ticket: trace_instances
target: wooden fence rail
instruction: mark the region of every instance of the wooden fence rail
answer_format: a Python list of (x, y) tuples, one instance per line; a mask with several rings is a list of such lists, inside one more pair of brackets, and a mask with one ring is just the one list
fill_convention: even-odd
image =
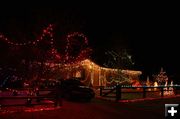
[[(170, 86), (156, 86), (158, 87), (152, 86), (126, 86), (118, 85), (114, 87), (100, 87), (100, 96), (105, 97), (110, 97), (115, 98), (116, 102), (117, 101), (122, 99), (122, 93), (142, 93), (142, 98), (147, 98), (147, 92), (160, 92), (160, 96), (162, 97), (166, 96), (164, 95), (165, 93), (165, 91), (171, 91), (175, 94), (173, 95), (177, 95), (178, 93), (179, 90), (180, 92), (180, 85)], [(123, 91), (123, 89), (138, 89), (140, 90), (132, 91)], [(115, 96), (107, 96), (110, 94), (115, 94)], [(152, 89), (150, 90), (147, 89)], [(107, 92), (104, 92), (105, 91)]]
[[(1, 107), (10, 106), (26, 106), (39, 105), (54, 104), (55, 107), (60, 106), (62, 106), (62, 100), (61, 95), (57, 93), (57, 90), (51, 89), (45, 89), (41, 90), (41, 89), (38, 91), (51, 91), (54, 93), (46, 94), (42, 94), (44, 95), (38, 94), (40, 95), (27, 95), (23, 96), (21, 95), (12, 96), (14, 95), (6, 96), (1, 96), (0, 99), (0, 105)], [(14, 101), (18, 99), (21, 100), (26, 100), (25, 103), (15, 104), (17, 103), (9, 104), (4, 104), (3, 101), (7, 100), (11, 100), (12, 102), (16, 102)], [(50, 101), (48, 102), (43, 102), (43, 100), (47, 100), (46, 99)], [(33, 103), (32, 100), (35, 99), (36, 101), (36, 103)], [(17, 88), (16, 90), (18, 90)], [(51, 100), (51, 104), (50, 102)]]

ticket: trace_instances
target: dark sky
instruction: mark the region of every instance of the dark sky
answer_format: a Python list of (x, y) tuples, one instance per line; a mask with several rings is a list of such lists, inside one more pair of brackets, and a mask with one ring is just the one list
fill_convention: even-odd
[(179, 44), (179, 22), (180, 20), (176, 10), (171, 8), (165, 7), (164, 8), (160, 7), (153, 8), (149, 7), (139, 8), (138, 9), (134, 8), (130, 9), (125, 7), (125, 9), (117, 7), (112, 8), (108, 7), (98, 7), (96, 8), (92, 7), (82, 8), (76, 7), (72, 8), (68, 7), (46, 7), (42, 8), (38, 7), (33, 8), (27, 7), (20, 7), (20, 8), (2, 11), (1, 9), (0, 24), (0, 31), (7, 35), (16, 39), (33, 39), (33, 35), (43, 27), (49, 23), (53, 23), (58, 24), (59, 28), (59, 34), (63, 33), (65, 34), (69, 32), (76, 31), (80, 31), (84, 33), (88, 37), (90, 44), (94, 51), (93, 54), (93, 58), (99, 62), (103, 61), (101, 56), (103, 56), (104, 52), (108, 50), (114, 50), (121, 51), (122, 47), (128, 49), (131, 53), (134, 59), (135, 63), (134, 69), (138, 70), (142, 70), (145, 75), (152, 75), (152, 73), (157, 73), (162, 66), (166, 70), (168, 74), (173, 76), (177, 78), (179, 76), (178, 72), (179, 72), (180, 61), (179, 54), (180, 49)]

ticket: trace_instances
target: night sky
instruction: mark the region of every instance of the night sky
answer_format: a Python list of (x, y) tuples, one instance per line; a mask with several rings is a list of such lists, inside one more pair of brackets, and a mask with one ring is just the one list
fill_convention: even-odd
[(179, 71), (180, 62), (179, 53), (180, 49), (178, 41), (179, 39), (179, 22), (180, 20), (176, 10), (168, 8), (156, 8), (146, 7), (138, 9), (128, 9), (130, 8), (123, 9), (116, 7), (110, 9), (109, 7), (96, 7), (98, 8), (91, 7), (85, 8), (73, 7), (75, 8), (63, 7), (64, 8), (58, 7), (38, 8), (20, 7), (20, 8), (11, 10), (3, 11), (1, 9), (0, 24), (0, 32), (18, 41), (24, 39), (32, 39), (36, 36), (38, 31), (43, 27), (50, 23), (58, 24), (59, 28), (58, 32), (55, 34), (65, 34), (69, 32), (75, 31), (79, 31), (84, 33), (88, 37), (90, 46), (93, 50), (92, 58), (99, 64), (103, 64), (104, 54), (105, 51), (112, 50), (120, 51), (123, 49), (127, 49), (132, 55), (136, 65), (131, 69), (139, 70), (143, 71), (144, 76), (150, 75), (158, 73), (161, 67), (165, 69), (168, 75), (172, 78), (176, 79), (180, 78)]

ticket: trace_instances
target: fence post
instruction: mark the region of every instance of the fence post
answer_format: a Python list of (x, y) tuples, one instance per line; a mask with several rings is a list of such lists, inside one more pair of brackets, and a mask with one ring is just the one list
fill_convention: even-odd
[(63, 105), (62, 96), (60, 96), (59, 101), (59, 105), (62, 106)]
[(165, 96), (164, 95), (164, 89), (165, 88), (161, 87), (161, 97)]
[(59, 97), (55, 96), (55, 100), (54, 105), (56, 108), (59, 104), (58, 103), (58, 98)]
[(177, 87), (172, 86), (174, 87), (172, 88), (174, 92), (174, 95), (177, 95)]
[(57, 107), (62, 106), (62, 94), (57, 92), (59, 92), (58, 88), (57, 90), (56, 88), (55, 99), (54, 106)]
[(146, 98), (146, 87), (143, 87), (143, 98)]
[(100, 96), (102, 96), (102, 92), (103, 88), (101, 85), (100, 90)]
[(116, 102), (120, 100), (121, 98), (121, 85), (117, 85), (116, 88)]
[(27, 104), (27, 106), (31, 106), (32, 98), (27, 98), (26, 106)]

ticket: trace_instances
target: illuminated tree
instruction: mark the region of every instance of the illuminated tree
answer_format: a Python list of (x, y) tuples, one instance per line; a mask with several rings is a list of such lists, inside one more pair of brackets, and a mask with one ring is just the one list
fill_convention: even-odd
[(122, 52), (109, 51), (105, 52), (106, 56), (106, 60), (107, 59), (105, 63), (104, 64), (105, 67), (109, 67), (115, 69), (115, 75), (114, 75), (111, 77), (113, 81), (117, 83), (118, 84), (129, 83), (130, 80), (127, 75), (125, 75), (122, 71), (122, 69), (124, 69), (128, 68), (133, 65), (134, 65), (134, 62), (132, 60), (132, 56), (128, 54), (126, 50), (122, 50)]
[[(43, 28), (41, 35), (37, 35), (37, 39), (16, 42), (16, 40), (10, 39), (1, 33), (0, 34), (0, 40), (8, 45), (10, 52), (11, 56), (9, 58), (12, 62), (13, 65), (14, 63), (17, 70), (18, 68), (17, 72), (21, 73), (25, 79), (30, 80), (45, 78), (50, 76), (49, 72), (51, 73), (49, 69), (51, 68), (55, 68), (56, 67), (47, 66), (47, 64), (55, 66), (55, 64), (58, 64), (58, 70), (63, 69), (64, 69), (64, 66), (69, 65), (75, 64), (85, 59), (89, 58), (89, 54), (90, 54), (92, 50), (88, 46), (88, 42), (87, 38), (84, 34), (77, 32), (72, 32), (66, 35), (65, 39), (61, 40), (66, 42), (62, 48), (57, 47), (57, 40), (54, 42), (54, 34), (53, 30), (55, 25), (49, 24), (44, 30)], [(56, 39), (60, 39), (58, 38), (55, 37)], [(47, 74), (49, 75), (44, 75)]]
[(163, 85), (164, 85), (166, 81), (167, 82), (168, 81), (168, 77), (165, 71), (164, 72), (162, 67), (159, 73), (160, 74), (154, 75), (153, 75), (155, 79), (155, 81), (159, 82), (157, 83)]

